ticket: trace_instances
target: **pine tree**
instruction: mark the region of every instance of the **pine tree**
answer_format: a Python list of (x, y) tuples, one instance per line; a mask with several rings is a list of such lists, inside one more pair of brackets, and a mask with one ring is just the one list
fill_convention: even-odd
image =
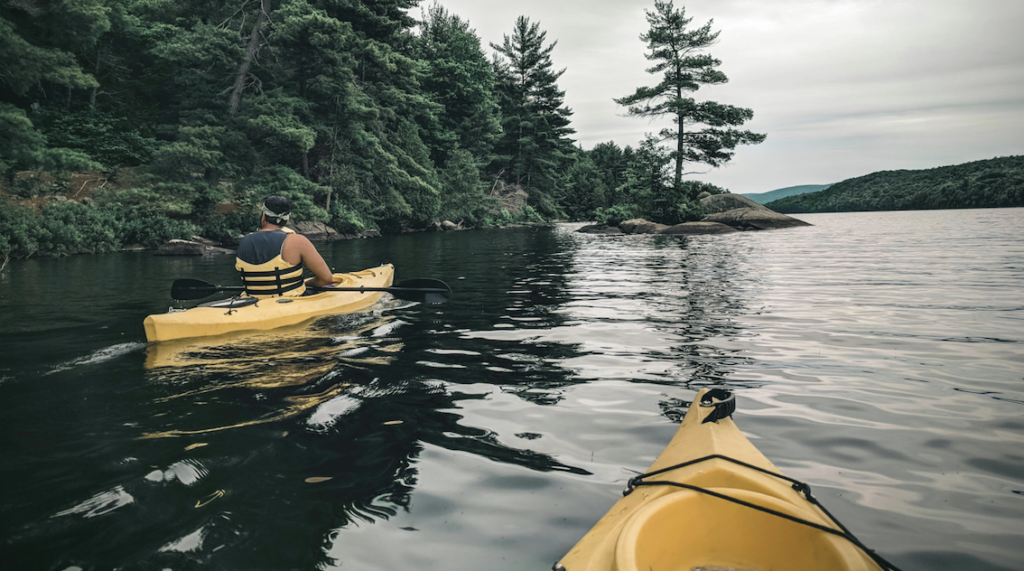
[(687, 94), (697, 91), (701, 86), (727, 83), (728, 79), (718, 68), (722, 62), (703, 51), (715, 44), (720, 32), (711, 32), (713, 20), (698, 29), (687, 29), (692, 19), (685, 16), (685, 8), (675, 9), (672, 0), (655, 0), (655, 11), (646, 11), (650, 29), (639, 37), (648, 47), (647, 59), (657, 63), (646, 71), (652, 74), (663, 74), (660, 83), (653, 87), (640, 87), (631, 95), (614, 100), (627, 107), (630, 115), (650, 118), (670, 115), (676, 127), (660, 131), (660, 140), (677, 142), (670, 156), (675, 163), (674, 184), (678, 189), (682, 182), (684, 162), (703, 163), (717, 168), (731, 159), (738, 144), (756, 144), (765, 140), (765, 135), (735, 129), (753, 117), (753, 110), (710, 101), (698, 102)]
[(576, 131), (569, 127), (572, 111), (563, 105), (565, 92), (558, 88), (557, 81), (565, 70), (553, 71), (550, 55), (557, 42), (545, 46), (546, 32), (541, 31), (538, 23), (531, 23), (527, 17), (519, 16), (511, 36), (505, 35), (502, 45), (490, 44), (504, 59), (496, 56), (495, 69), (498, 80), (504, 135), (496, 147), (498, 158), (493, 169), (528, 192), (531, 204), (545, 214), (554, 215), (558, 214), (557, 195), (562, 170), (574, 154), (573, 140), (568, 137)]
[(500, 112), (495, 97), (495, 75), (489, 61), (481, 49), (480, 39), (466, 21), (448, 11), (437, 2), (426, 11), (420, 26), (418, 55), (426, 64), (427, 70), (422, 82), (423, 88), (443, 109), (438, 117), (439, 129), (427, 133), (432, 158), (437, 165), (445, 164), (456, 146), (471, 152), (477, 163), (483, 166), (490, 160), (490, 153), (501, 132), (499, 117)]

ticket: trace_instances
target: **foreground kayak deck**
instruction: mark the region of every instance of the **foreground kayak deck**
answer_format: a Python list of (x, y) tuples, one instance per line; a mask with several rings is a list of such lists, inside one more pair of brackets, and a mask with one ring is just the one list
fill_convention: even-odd
[[(217, 307), (201, 306), (185, 310), (147, 316), (144, 322), (147, 340), (152, 342), (217, 335), (241, 331), (266, 330), (297, 324), (317, 316), (357, 311), (375, 303), (383, 296), (383, 292), (356, 292), (344, 291), (321, 293), (302, 297), (268, 298), (259, 300), (256, 304), (231, 307), (229, 302), (217, 303)], [(386, 265), (352, 273), (334, 274), (334, 282), (339, 287), (388, 287), (392, 285), (394, 274), (393, 265)], [(238, 299), (243, 302), (252, 299), (244, 296)]]
[[(878, 570), (883, 568), (847, 538), (727, 500), (713, 494), (730, 497), (842, 533), (846, 531), (788, 481), (758, 470), (779, 474), (778, 470), (740, 431), (721, 405), (735, 406), (734, 401), (719, 402), (722, 391), (700, 390), (672, 441), (642, 478), (631, 480), (630, 489), (553, 569), (571, 571), (767, 571)], [(751, 466), (745, 466), (720, 458), (702, 459), (719, 454)], [(711, 494), (675, 485), (700, 487)]]

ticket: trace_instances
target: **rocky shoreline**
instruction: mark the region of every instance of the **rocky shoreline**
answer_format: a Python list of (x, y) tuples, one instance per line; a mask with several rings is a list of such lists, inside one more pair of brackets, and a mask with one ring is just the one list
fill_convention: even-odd
[(580, 228), (578, 232), (592, 234), (619, 235), (634, 234), (694, 235), (709, 234), (724, 234), (742, 231), (763, 230), (805, 226), (811, 226), (808, 223), (771, 210), (742, 195), (732, 194), (709, 195), (700, 200), (708, 214), (701, 221), (684, 223), (670, 226), (651, 222), (643, 219), (634, 219), (623, 222), (617, 226), (597, 225), (590, 225)]
[[(198, 236), (194, 236), (188, 240), (179, 239), (171, 240), (159, 246), (157, 255), (164, 256), (196, 256), (235, 255), (234, 244), (223, 244)], [(288, 225), (289, 228), (315, 242), (331, 242), (354, 239), (376, 238), (383, 236), (378, 230), (370, 229), (354, 234), (342, 233), (323, 223), (309, 222), (300, 222)], [(419, 232), (443, 232), (463, 230), (467, 229), (464, 225), (451, 222), (446, 220), (434, 224), (428, 228), (405, 231), (410, 233)], [(138, 251), (146, 249), (140, 246), (128, 246), (122, 250), (129, 251)], [(517, 227), (537, 225), (535, 222), (534, 223), (516, 224), (500, 227)]]
[[(701, 201), (707, 213), (704, 220), (673, 225), (658, 224), (642, 219), (635, 219), (622, 222), (618, 226), (590, 225), (580, 228), (578, 232), (592, 234), (615, 235), (645, 234), (680, 235), (710, 235), (734, 233), (743, 231), (762, 230), (806, 226), (811, 224), (771, 210), (741, 195), (731, 194), (705, 196)], [(190, 240), (172, 240), (159, 247), (158, 256), (206, 256), (235, 254), (235, 248), (194, 235)], [(299, 222), (288, 226), (313, 241), (323, 242), (380, 237), (380, 232), (376, 230), (366, 230), (356, 234), (342, 233), (323, 223)], [(444, 221), (414, 232), (439, 232), (456, 231), (466, 229), (460, 224)]]

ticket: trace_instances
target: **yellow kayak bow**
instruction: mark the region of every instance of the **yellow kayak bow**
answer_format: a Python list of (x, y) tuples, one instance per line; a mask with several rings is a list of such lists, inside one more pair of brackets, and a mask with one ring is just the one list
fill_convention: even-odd
[(864, 546), (817, 502), (807, 485), (784, 476), (739, 430), (730, 416), (735, 408), (734, 395), (719, 389), (701, 389), (671, 442), (644, 475), (631, 479), (622, 499), (552, 568), (557, 571), (895, 571), (895, 567)]

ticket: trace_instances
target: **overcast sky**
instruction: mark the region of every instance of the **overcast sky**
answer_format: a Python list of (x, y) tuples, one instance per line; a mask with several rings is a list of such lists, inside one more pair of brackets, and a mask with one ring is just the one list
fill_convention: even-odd
[[(697, 177), (741, 193), (762, 192), (793, 185), (829, 183), (882, 170), (925, 168), (1024, 153), (1024, 0), (676, 0), (676, 7), (685, 6), (695, 28), (712, 18), (721, 35), (710, 53), (722, 61), (729, 84), (698, 90), (695, 97), (754, 109), (755, 118), (744, 127), (768, 135), (766, 143), (740, 147), (731, 164)], [(439, 3), (469, 22), (486, 45), (511, 32), (516, 16), (526, 15), (558, 42), (552, 57), (556, 68), (568, 68), (558, 83), (565, 91), (579, 142), (586, 150), (603, 141), (636, 146), (646, 132), (658, 132), (662, 124), (624, 116), (624, 109), (611, 101), (657, 81), (646, 72), (645, 46), (637, 37), (648, 28), (643, 10), (653, 8), (653, 0), (443, 0)]]

